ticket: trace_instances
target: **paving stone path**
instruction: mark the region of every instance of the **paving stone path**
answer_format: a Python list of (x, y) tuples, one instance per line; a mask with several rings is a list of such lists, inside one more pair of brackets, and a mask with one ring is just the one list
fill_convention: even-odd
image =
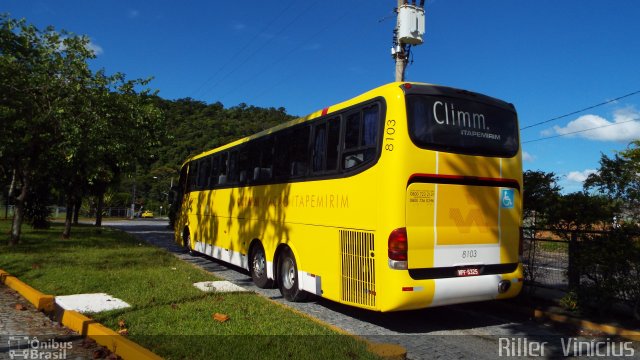
[[(94, 351), (103, 351), (93, 341), (87, 340), (70, 330), (51, 320), (43, 313), (36, 309), (16, 292), (4, 285), (0, 285), (0, 359), (13, 359), (17, 360), (28, 359), (56, 359), (94, 359)], [(18, 310), (16, 305), (22, 309)]]

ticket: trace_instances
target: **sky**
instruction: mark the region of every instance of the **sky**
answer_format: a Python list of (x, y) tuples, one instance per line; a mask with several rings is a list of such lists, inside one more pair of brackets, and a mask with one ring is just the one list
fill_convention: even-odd
[[(0, 10), (42, 28), (50, 25), (89, 37), (97, 57), (90, 64), (95, 69), (104, 68), (108, 73), (123, 72), (130, 78), (154, 78), (150, 86), (166, 99), (192, 98), (209, 103), (220, 101), (226, 108), (242, 103), (264, 107), (283, 107), (292, 115), (304, 115), (342, 101), (394, 80), (395, 65), (390, 52), (397, 0), (218, 1), (60, 0), (2, 0)], [(540, 170), (557, 174), (564, 192), (580, 191), (585, 177), (598, 169), (601, 153), (609, 156), (626, 148), (631, 141), (640, 137), (640, 93), (612, 101), (640, 90), (640, 0), (548, 0), (528, 1), (506, 0), (426, 0), (426, 42), (413, 48), (413, 60), (406, 73), (406, 80), (444, 85), (482, 93), (513, 103), (519, 116), (525, 170)], [(548, 120), (604, 102), (608, 104), (552, 121)]]

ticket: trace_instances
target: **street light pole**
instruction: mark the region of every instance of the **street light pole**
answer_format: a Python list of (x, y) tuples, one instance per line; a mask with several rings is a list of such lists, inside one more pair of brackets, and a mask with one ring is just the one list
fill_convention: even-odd
[(131, 215), (130, 219), (132, 219), (133, 220), (135, 216), (135, 206), (136, 188), (136, 182), (135, 175), (134, 173), (133, 181), (132, 196), (131, 211)]

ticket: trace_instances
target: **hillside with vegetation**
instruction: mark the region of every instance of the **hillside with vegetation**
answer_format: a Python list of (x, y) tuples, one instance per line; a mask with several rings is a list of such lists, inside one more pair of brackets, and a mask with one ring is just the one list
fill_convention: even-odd
[[(165, 210), (168, 203), (168, 191), (173, 183), (177, 183), (179, 168), (188, 157), (225, 144), (293, 119), (294, 117), (287, 114), (285, 108), (262, 108), (244, 104), (226, 108), (219, 102), (209, 104), (193, 99), (165, 100), (157, 97), (156, 106), (164, 113), (167, 137), (161, 145), (154, 150), (154, 157), (147, 162), (141, 163), (135, 171), (135, 176), (138, 205), (158, 211), (161, 204)], [(133, 186), (133, 177), (129, 173), (116, 188), (111, 189), (118, 192), (111, 206), (130, 206), (130, 198)]]

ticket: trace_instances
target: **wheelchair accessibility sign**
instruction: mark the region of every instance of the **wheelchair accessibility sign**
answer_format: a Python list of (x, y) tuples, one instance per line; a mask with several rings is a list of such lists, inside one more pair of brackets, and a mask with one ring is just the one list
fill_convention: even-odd
[(501, 191), (500, 198), (501, 208), (510, 209), (514, 207), (514, 189), (502, 189)]

